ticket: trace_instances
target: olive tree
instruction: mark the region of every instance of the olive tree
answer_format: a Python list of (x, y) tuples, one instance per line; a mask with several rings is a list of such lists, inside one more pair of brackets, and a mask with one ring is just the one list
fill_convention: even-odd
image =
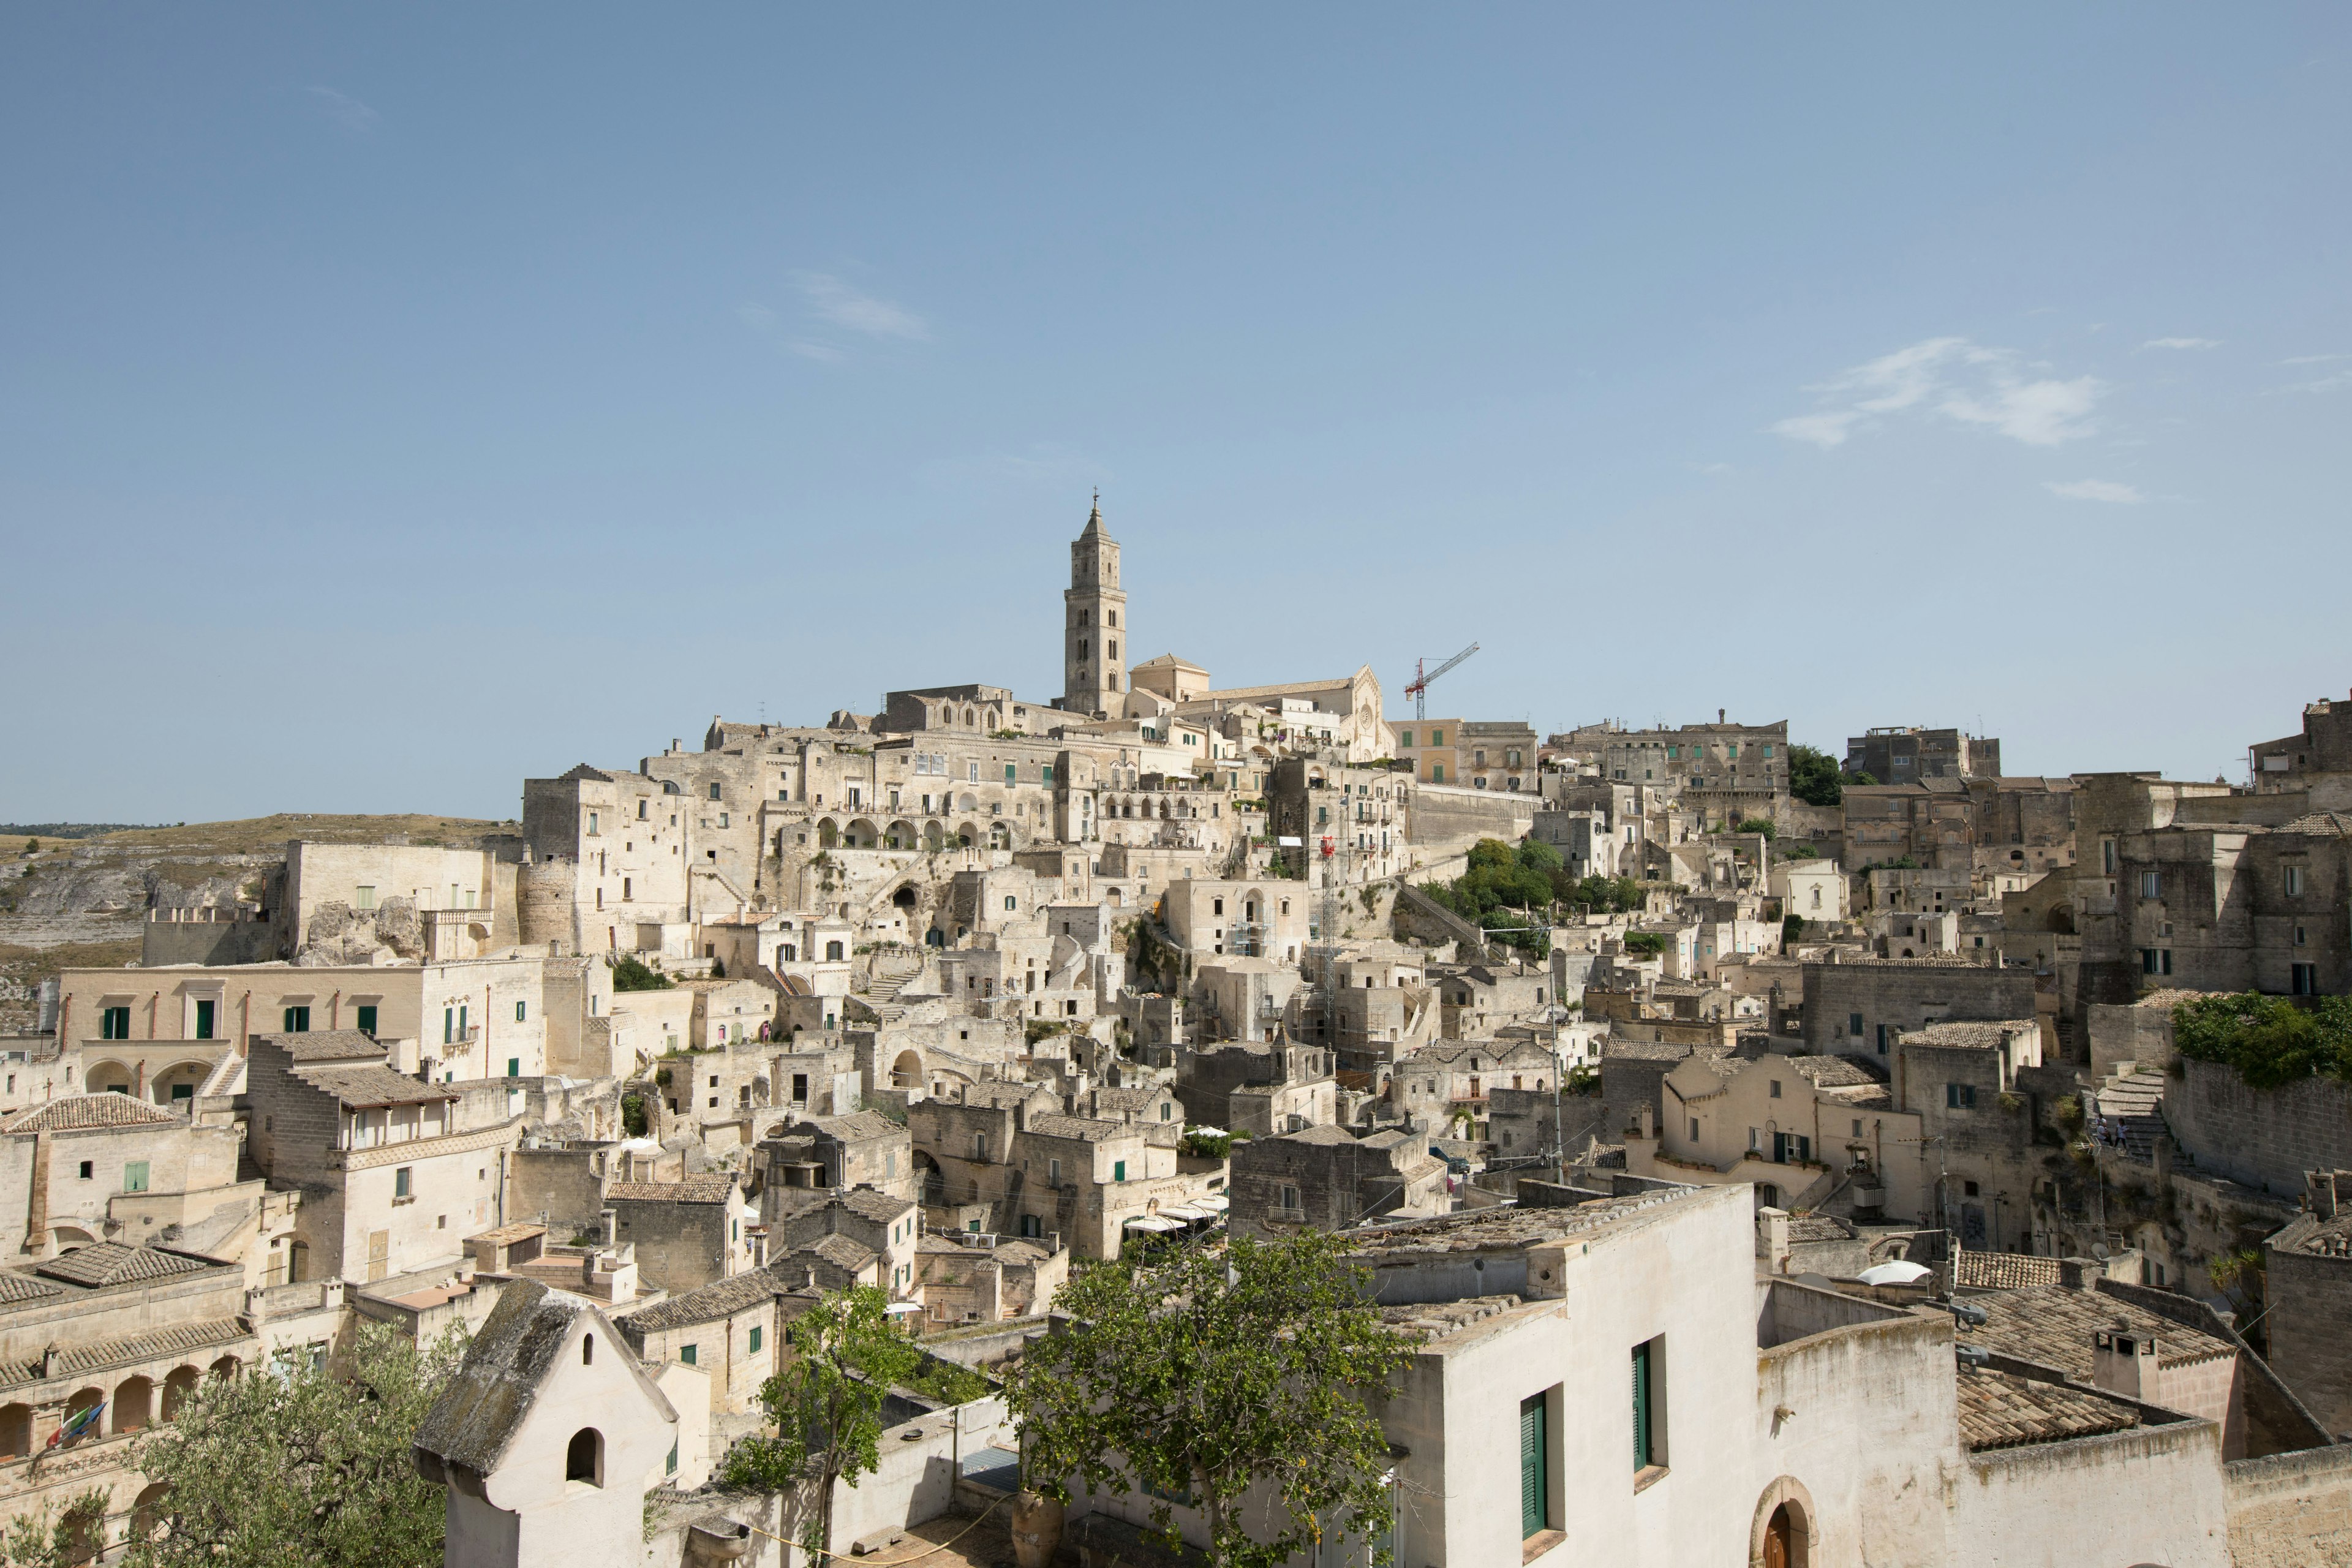
[(833, 1500), (837, 1482), (852, 1485), (878, 1467), (883, 1405), (892, 1384), (904, 1383), (916, 1373), (923, 1354), (889, 1320), (887, 1296), (877, 1288), (859, 1285), (843, 1292), (829, 1292), (793, 1322), (787, 1335), (791, 1360), (761, 1385), (761, 1402), (776, 1428), (775, 1435), (748, 1437), (730, 1449), (721, 1477), (730, 1487), (799, 1497), (807, 1508), (799, 1531), (803, 1547), (811, 1553), (832, 1553)]
[(1176, 1502), (1200, 1509), (1207, 1522), (1210, 1559), (1221, 1568), (1275, 1568), (1334, 1531), (1384, 1541), (1390, 1447), (1369, 1402), (1381, 1396), (1411, 1352), (1409, 1341), (1383, 1322), (1339, 1238), (1311, 1231), (1273, 1242), (1236, 1239), (1223, 1254), (1174, 1247), (1083, 1265), (1055, 1300), (1073, 1323), (1029, 1345), (1007, 1385), (1007, 1402), (1021, 1424), (1024, 1478), (1030, 1489), (1067, 1503), (1077, 1489), (1122, 1493), (1140, 1485), (1151, 1497), (1153, 1526), (1174, 1542)]

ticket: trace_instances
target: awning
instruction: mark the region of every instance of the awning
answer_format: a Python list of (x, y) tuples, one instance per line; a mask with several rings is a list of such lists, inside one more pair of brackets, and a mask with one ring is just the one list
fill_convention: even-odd
[(1129, 1218), (1125, 1223), (1125, 1228), (1155, 1232), (1169, 1232), (1183, 1229), (1182, 1224), (1177, 1220), (1163, 1218), (1154, 1214)]
[(1220, 1194), (1213, 1194), (1191, 1200), (1189, 1206), (1219, 1214), (1226, 1212), (1230, 1206), (1230, 1198)]
[(1203, 1220), (1211, 1217), (1210, 1212), (1198, 1207), (1186, 1205), (1173, 1205), (1161, 1207), (1157, 1213), (1160, 1216), (1184, 1222)]
[(902, 1302), (886, 1305), (886, 1313), (895, 1315), (921, 1314), (925, 1309), (921, 1303)]

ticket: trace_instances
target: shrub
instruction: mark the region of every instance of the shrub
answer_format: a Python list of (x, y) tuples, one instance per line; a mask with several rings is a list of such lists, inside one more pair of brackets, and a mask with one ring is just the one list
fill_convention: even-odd
[(2175, 1005), (2175, 1044), (2181, 1057), (2220, 1063), (2234, 1068), (2248, 1087), (2259, 1089), (2276, 1089), (2308, 1077), (2324, 1075), (2352, 1082), (2352, 997), (2322, 997), (2306, 1008), (2289, 999), (2251, 993), (2203, 997)]
[(623, 993), (665, 990), (674, 988), (676, 983), (667, 976), (646, 964), (633, 954), (625, 953), (614, 961), (612, 967), (614, 991)]

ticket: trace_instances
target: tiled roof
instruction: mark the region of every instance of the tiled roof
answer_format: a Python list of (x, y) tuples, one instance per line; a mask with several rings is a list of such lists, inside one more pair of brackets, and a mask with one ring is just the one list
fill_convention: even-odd
[(35, 1266), (37, 1272), (50, 1279), (95, 1289), (115, 1286), (203, 1270), (211, 1265), (197, 1258), (110, 1242), (100, 1242), (82, 1247)]
[(1957, 1370), (1958, 1426), (1962, 1445), (1973, 1452), (2065, 1440), (2127, 1429), (2138, 1425), (2138, 1412), (2130, 1405), (2085, 1390), (1964, 1365)]
[(1955, 1284), (1970, 1289), (2007, 1290), (2033, 1286), (2056, 1286), (2061, 1279), (2058, 1258), (1996, 1252), (1961, 1250), (1956, 1260)]
[(17, 1303), (65, 1295), (63, 1288), (28, 1274), (11, 1270), (0, 1270), (0, 1303)]
[(788, 1289), (770, 1268), (761, 1268), (714, 1281), (618, 1319), (616, 1325), (640, 1338), (646, 1332), (688, 1327), (718, 1321), (766, 1303)]
[(1791, 1069), (1819, 1088), (1876, 1086), (1885, 1081), (1884, 1073), (1871, 1070), (1875, 1064), (1866, 1065), (1854, 1058), (1843, 1056), (1814, 1056), (1790, 1058)]
[(547, 1234), (547, 1226), (516, 1222), (475, 1234), (466, 1238), (469, 1241), (481, 1241), (495, 1245), (509, 1245)]
[(874, 1264), (879, 1256), (876, 1252), (846, 1237), (834, 1234), (795, 1249), (795, 1255), (814, 1254), (845, 1272), (856, 1273)]
[(1978, 1297), (1971, 1302), (1987, 1311), (1989, 1321), (1967, 1337), (1972, 1342), (2062, 1371), (2076, 1381), (2090, 1382), (2094, 1368), (2094, 1337), (2098, 1331), (2120, 1330), (2158, 1342), (2159, 1364), (2171, 1367), (2236, 1354), (2234, 1346), (2199, 1330), (2164, 1319), (2104, 1291), (2074, 1289), (2059, 1285), (2037, 1285)]
[(835, 1200), (845, 1208), (872, 1221), (887, 1224), (902, 1217), (916, 1206), (912, 1200), (895, 1197), (872, 1188), (861, 1186), (838, 1194)]
[(2352, 1258), (2352, 1208), (2339, 1210), (2334, 1218), (2323, 1221), (2308, 1211), (2297, 1215), (2294, 1219), (2270, 1238), (2270, 1247), (2279, 1250), (2293, 1250), (2314, 1256), (2336, 1258)]
[(1996, 1021), (1947, 1021), (1903, 1032), (1903, 1040), (1945, 1048), (1994, 1049), (2009, 1037), (2038, 1026), (2034, 1019)]
[(610, 1183), (604, 1194), (608, 1202), (725, 1203), (736, 1189), (736, 1179), (732, 1174), (688, 1176), (676, 1183)]
[(18, 1112), (0, 1125), (0, 1132), (19, 1133), (136, 1126), (181, 1122), (184, 1119), (124, 1094), (100, 1092), (62, 1096)]
[(1426, 1343), (1523, 1305), (1516, 1294), (1469, 1298), (1450, 1301), (1391, 1306), (1381, 1309), (1382, 1321), (1408, 1337)]
[(803, 1118), (801, 1124), (814, 1126), (824, 1133), (845, 1142), (880, 1137), (905, 1136), (908, 1131), (902, 1124), (877, 1111), (861, 1110), (844, 1115)]
[(181, 1324), (147, 1333), (59, 1347), (47, 1374), (52, 1376), (74, 1375), (116, 1366), (155, 1361), (173, 1356), (208, 1351), (254, 1338), (239, 1319), (231, 1317)]
[(291, 1034), (258, 1034), (254, 1038), (267, 1041), (283, 1049), (296, 1065), (337, 1061), (383, 1061), (386, 1052), (384, 1046), (359, 1030), (323, 1030)]
[(453, 1101), (461, 1098), (450, 1089), (424, 1083), (418, 1079), (380, 1065), (332, 1066), (298, 1069), (295, 1076), (335, 1098), (342, 1106), (362, 1109)]
[(1064, 1115), (1043, 1114), (1030, 1117), (1026, 1129), (1030, 1133), (1041, 1136), (1098, 1142), (1131, 1133), (1129, 1125), (1120, 1122)]
[(1853, 1226), (1835, 1216), (1816, 1214), (1792, 1216), (1789, 1222), (1788, 1237), (1790, 1242), (1828, 1242), (1852, 1239), (1857, 1234)]
[(1155, 1089), (1101, 1088), (1096, 1090), (1095, 1098), (1097, 1110), (1140, 1110), (1149, 1107), (1160, 1091)]
[(1000, 1080), (983, 1080), (963, 1087), (961, 1101), (965, 1106), (995, 1110), (1008, 1110), (1031, 1100), (1045, 1085), (1025, 1082), (1015, 1083)]

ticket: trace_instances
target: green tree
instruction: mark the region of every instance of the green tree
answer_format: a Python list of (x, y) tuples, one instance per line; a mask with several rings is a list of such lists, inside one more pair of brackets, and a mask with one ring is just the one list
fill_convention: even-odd
[[(1007, 1402), (1022, 1425), (1026, 1485), (1066, 1502), (1079, 1489), (1124, 1493), (1139, 1485), (1153, 1500), (1150, 1518), (1173, 1545), (1172, 1503), (1181, 1501), (1205, 1514), (1215, 1568), (1276, 1568), (1334, 1531), (1381, 1541), (1388, 1510), (1389, 1441), (1365, 1400), (1381, 1394), (1412, 1349), (1367, 1300), (1342, 1238), (1308, 1231), (1273, 1242), (1236, 1238), (1223, 1255), (1169, 1247), (1083, 1265), (1055, 1303), (1076, 1321), (1029, 1346), (1007, 1386)], [(1263, 1533), (1252, 1533), (1240, 1505), (1257, 1488), (1267, 1503)]]
[(1654, 956), (1664, 952), (1669, 939), (1664, 933), (1642, 931), (1628, 931), (1622, 942), (1626, 952), (1642, 956)]
[(873, 1286), (859, 1286), (844, 1292), (829, 1292), (793, 1322), (786, 1334), (792, 1359), (761, 1385), (761, 1399), (777, 1434), (745, 1438), (729, 1452), (722, 1477), (728, 1486), (798, 1497), (803, 1510), (799, 1535), (804, 1552), (831, 1553), (834, 1497), (838, 1481), (854, 1487), (877, 1467), (883, 1405), (890, 1386), (913, 1377), (923, 1360), (920, 1351), (889, 1321), (887, 1294)]
[(646, 965), (633, 954), (624, 953), (612, 963), (614, 987), (616, 992), (634, 992), (674, 989), (675, 983), (670, 977)]
[(2287, 998), (2249, 993), (2202, 997), (2178, 1005), (2173, 1010), (2176, 1047), (2183, 1056), (2231, 1066), (2250, 1088), (2270, 1090), (2316, 1074), (2352, 1081), (2352, 997), (2319, 997), (2305, 1007)]
[(157, 1510), (160, 1529), (131, 1545), (122, 1561), (131, 1568), (437, 1568), (444, 1553), (444, 1489), (420, 1477), (411, 1458), (411, 1441), (434, 1399), (464, 1356), (464, 1337), (455, 1331), (422, 1349), (393, 1328), (362, 1322), (348, 1378), (299, 1359), (270, 1371), (208, 1380), (181, 1406), (171, 1425), (152, 1428), (131, 1456), (142, 1474), (168, 1489)]
[(1843, 790), (1839, 763), (1822, 752), (1808, 745), (1793, 744), (1789, 749), (1789, 772), (1790, 792), (1795, 798), (1813, 805), (1828, 807), (1841, 805)]
[(101, 1539), (110, 1497), (104, 1489), (93, 1488), (74, 1496), (54, 1516), (46, 1501), (33, 1514), (15, 1516), (0, 1532), (0, 1564), (7, 1568), (71, 1568), (94, 1562), (93, 1545)]
[(26, 856), (31, 856), (38, 853), (41, 847), (39, 839), (36, 837), (27, 838), (23, 847), (22, 853)]
[(1802, 915), (1790, 914), (1783, 917), (1781, 938), (1784, 947), (1801, 939), (1806, 921)]
[(1747, 818), (1738, 822), (1734, 831), (1742, 834), (1759, 834), (1769, 842), (1777, 837), (1777, 824), (1768, 818)]

